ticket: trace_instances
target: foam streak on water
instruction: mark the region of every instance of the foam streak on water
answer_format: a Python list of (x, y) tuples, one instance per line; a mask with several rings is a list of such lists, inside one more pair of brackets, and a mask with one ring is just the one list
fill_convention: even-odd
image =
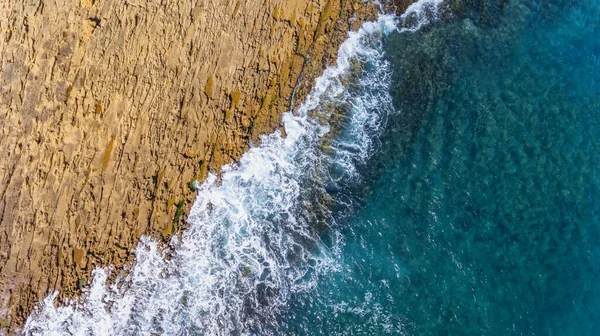
[[(385, 123), (385, 114), (393, 111), (388, 91), (390, 70), (381, 50), (381, 37), (396, 28), (397, 17), (382, 14), (376, 22), (365, 23), (358, 32), (351, 32), (340, 48), (336, 65), (325, 70), (322, 76), (317, 79), (312, 92), (296, 113), (283, 114), (285, 137), (279, 131), (263, 137), (260, 145), (249, 150), (236, 165), (224, 166), (220, 180), (212, 174), (199, 187), (198, 195), (188, 219), (191, 227), (171, 242), (176, 249), (168, 259), (156, 242), (147, 237), (142, 238), (135, 252), (136, 264), (127, 275), (107, 285), (108, 269), (95, 269), (91, 286), (80, 299), (58, 306), (54, 304), (55, 294), (49, 296), (39, 305), (26, 322), (23, 333), (34, 335), (109, 335), (268, 334), (276, 329), (292, 294), (313, 291), (319, 276), (336, 270), (336, 254), (343, 239), (339, 238), (325, 245), (320, 239), (323, 230), (335, 230), (328, 205), (336, 201), (327, 190), (332, 186), (350, 182), (356, 177), (355, 165), (364, 163), (374, 149), (374, 139)], [(331, 106), (345, 108), (339, 135), (330, 140), (323, 136), (330, 130), (327, 122), (337, 110)], [(363, 65), (353, 90), (348, 88), (354, 64)], [(418, 6), (413, 8), (414, 15), (422, 15)]]
[(444, 0), (421, 0), (411, 4), (400, 17), (401, 24), (399, 28), (400, 32), (414, 32), (436, 20), (440, 17), (437, 15), (441, 12), (441, 8)]

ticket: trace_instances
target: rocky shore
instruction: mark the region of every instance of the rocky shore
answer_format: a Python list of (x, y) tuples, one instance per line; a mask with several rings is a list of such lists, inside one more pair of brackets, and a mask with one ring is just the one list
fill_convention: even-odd
[(316, 76), (335, 59), (337, 49), (349, 30), (377, 14), (377, 6), (358, 0), (221, 0), (167, 2), (154, 0), (6, 1), (0, 4), (0, 206), (0, 328), (11, 334), (24, 322), (34, 305), (53, 291), (60, 291), (60, 299), (74, 297), (88, 284), (94, 267), (113, 265), (118, 271), (134, 261), (132, 251), (141, 235), (150, 235), (166, 242), (184, 226), (186, 215), (195, 198), (194, 181), (202, 181), (209, 171), (218, 172), (223, 164), (234, 162), (262, 135), (279, 127), (281, 114), (303, 100)]

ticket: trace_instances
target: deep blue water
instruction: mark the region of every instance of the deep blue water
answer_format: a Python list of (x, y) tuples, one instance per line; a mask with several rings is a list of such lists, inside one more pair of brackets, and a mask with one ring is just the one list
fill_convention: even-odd
[(394, 70), (392, 92), (398, 112), (390, 118), (376, 154), (363, 169), (361, 182), (352, 190), (355, 212), (339, 224), (346, 241), (342, 253), (342, 269), (319, 281), (318, 291), (295, 298), (282, 325), (288, 333), (333, 334), (484, 335), (592, 335), (600, 333), (600, 104), (600, 0), (566, 1), (450, 1), (451, 8), (438, 22), (416, 33), (395, 33), (385, 39), (385, 50)]

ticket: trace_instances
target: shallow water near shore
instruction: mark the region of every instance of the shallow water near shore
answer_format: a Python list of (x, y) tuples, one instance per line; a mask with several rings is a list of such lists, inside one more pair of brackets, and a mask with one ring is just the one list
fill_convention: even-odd
[(94, 280), (81, 300), (55, 307), (52, 295), (29, 317), (24, 332), (33, 335), (234, 335), (259, 334), (358, 335), (371, 334), (440, 335), (592, 335), (600, 326), (600, 207), (598, 203), (600, 156), (600, 4), (593, 0), (573, 1), (456, 1), (421, 0), (402, 16), (384, 15), (350, 35), (341, 48), (337, 65), (326, 70), (299, 111), (283, 115), (286, 137), (278, 132), (264, 137), (262, 143), (245, 154), (238, 165), (226, 167), (220, 180), (213, 175), (199, 187), (199, 195), (190, 215), (190, 228), (172, 243), (176, 250), (168, 259), (155, 242), (144, 237), (136, 252), (136, 267), (126, 276), (106, 285), (108, 270), (96, 269)]

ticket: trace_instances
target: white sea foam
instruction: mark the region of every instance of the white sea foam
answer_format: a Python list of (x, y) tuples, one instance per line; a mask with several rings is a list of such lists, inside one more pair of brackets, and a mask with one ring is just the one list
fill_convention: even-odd
[[(260, 145), (249, 150), (237, 164), (224, 167), (220, 181), (212, 174), (201, 186), (189, 217), (190, 226), (173, 245), (177, 246), (171, 258), (166, 258), (156, 242), (144, 236), (136, 250), (136, 264), (127, 277), (106, 286), (108, 269), (96, 269), (91, 286), (82, 299), (59, 307), (53, 304), (56, 294), (50, 296), (32, 313), (24, 328), (25, 334), (62, 335), (105, 335), (196, 334), (267, 333), (274, 327), (291, 294), (313, 290), (319, 275), (331, 271), (335, 266), (334, 249), (325, 247), (319, 237), (318, 226), (329, 225), (326, 211), (321, 218), (311, 215), (315, 207), (325, 207), (315, 203), (327, 198), (324, 188), (331, 162), (340, 161), (347, 170), (343, 175), (351, 178), (353, 165), (367, 157), (370, 147), (368, 128), (377, 128), (377, 117), (367, 115), (369, 106), (375, 103), (359, 95), (355, 100), (342, 83), (354, 59), (364, 63), (373, 62), (378, 73), (388, 71), (382, 59), (378, 41), (382, 34), (395, 28), (393, 16), (381, 16), (377, 22), (367, 22), (359, 32), (351, 32), (339, 51), (336, 66), (330, 67), (317, 79), (313, 90), (296, 114), (284, 113), (285, 138), (278, 132), (263, 137)], [(328, 124), (318, 122), (314, 116), (327, 116), (329, 111), (322, 108), (324, 101), (334, 104), (350, 104), (348, 131), (354, 135), (335, 142), (337, 158), (323, 154), (319, 148), (320, 140), (329, 129)], [(379, 78), (380, 86), (386, 85), (386, 79)], [(356, 136), (364, 140), (355, 144)]]
[(399, 30), (402, 31), (414, 32), (431, 23), (437, 20), (442, 9), (443, 0), (420, 0), (411, 4), (400, 17), (401, 23)]
[[(336, 65), (328, 68), (316, 80), (313, 90), (296, 113), (288, 112), (283, 115), (286, 137), (278, 131), (263, 137), (260, 145), (246, 152), (237, 165), (224, 166), (220, 180), (212, 174), (199, 187), (198, 195), (188, 219), (190, 227), (171, 242), (176, 249), (168, 259), (156, 242), (146, 236), (142, 238), (135, 252), (136, 264), (127, 275), (107, 284), (109, 269), (96, 269), (93, 273), (93, 281), (81, 299), (55, 306), (56, 294), (51, 295), (38, 305), (26, 322), (23, 333), (30, 335), (109, 335), (270, 334), (275, 331), (292, 294), (313, 291), (320, 276), (336, 270), (342, 237), (335, 233), (330, 235), (334, 241), (324, 244), (319, 236), (325, 228), (335, 230), (327, 204), (334, 201), (327, 189), (356, 178), (356, 165), (365, 162), (375, 147), (374, 139), (385, 123), (386, 114), (393, 111), (388, 89), (390, 71), (381, 49), (381, 37), (396, 29), (397, 17), (382, 14), (376, 22), (366, 22), (358, 32), (351, 32), (340, 48)], [(345, 112), (338, 136), (325, 140), (324, 135), (331, 129), (326, 122), (333, 111), (328, 106), (344, 107)], [(358, 61), (364, 68), (353, 90), (347, 83), (352, 66)], [(414, 14), (421, 10), (413, 7)], [(331, 150), (321, 150), (325, 145)]]

